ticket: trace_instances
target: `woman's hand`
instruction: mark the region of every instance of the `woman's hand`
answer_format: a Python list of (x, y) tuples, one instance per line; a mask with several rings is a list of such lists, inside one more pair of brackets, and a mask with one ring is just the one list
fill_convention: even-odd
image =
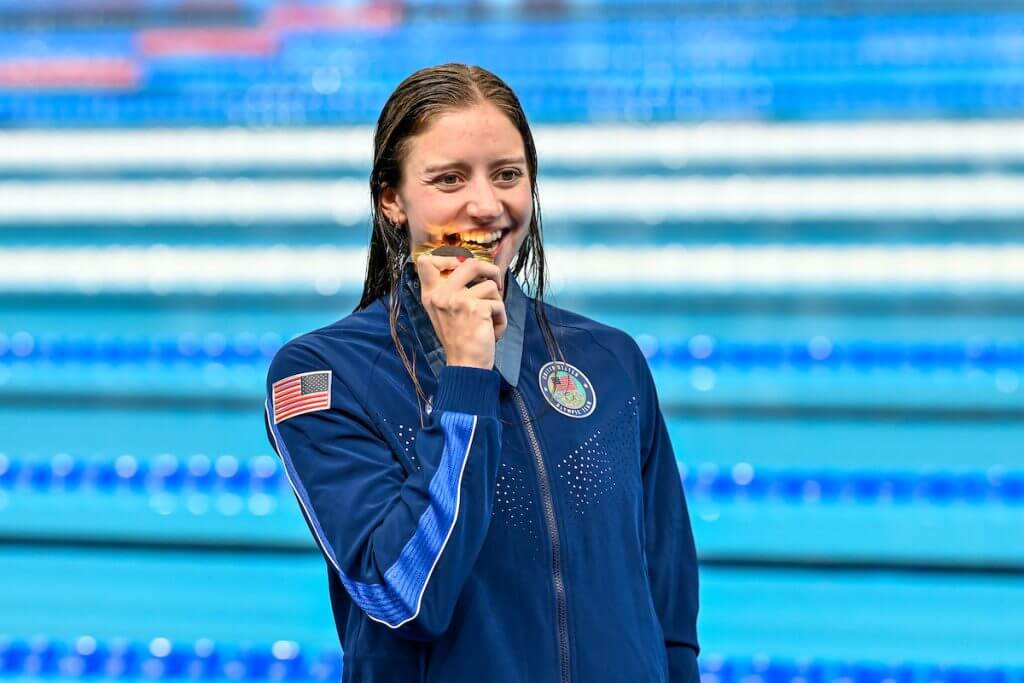
[[(456, 258), (424, 255), (417, 259), (416, 266), (421, 285), (421, 298), (445, 352), (448, 365), (490, 369), (494, 367), (495, 345), (507, 327), (505, 307), (498, 287), (499, 271), (497, 266), (478, 259), (467, 259), (461, 262)], [(472, 281), (479, 279), (476, 285), (466, 287)], [(446, 278), (443, 272), (450, 272)]]

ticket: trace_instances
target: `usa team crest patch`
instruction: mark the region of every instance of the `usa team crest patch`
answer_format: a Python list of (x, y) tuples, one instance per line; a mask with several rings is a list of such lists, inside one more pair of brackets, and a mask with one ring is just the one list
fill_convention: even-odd
[(296, 416), (329, 408), (331, 404), (331, 372), (326, 370), (301, 373), (284, 378), (272, 384), (273, 420), (275, 424)]
[(585, 418), (592, 414), (596, 406), (596, 392), (586, 375), (573, 365), (559, 361), (553, 361), (544, 365), (539, 372), (539, 382), (542, 394), (551, 406), (564, 415), (575, 418)]

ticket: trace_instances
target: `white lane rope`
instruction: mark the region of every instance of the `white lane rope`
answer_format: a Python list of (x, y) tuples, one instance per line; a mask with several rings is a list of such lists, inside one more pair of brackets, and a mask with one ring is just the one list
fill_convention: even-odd
[[(1002, 175), (969, 176), (737, 177), (722, 178), (637, 176), (543, 180), (539, 182), (542, 212), (547, 220), (645, 221), (654, 224), (668, 220), (845, 219), (924, 219), (953, 220), (969, 218), (1024, 219), (1024, 176)], [(167, 221), (204, 223), (333, 222), (348, 224), (368, 222), (370, 199), (367, 183), (354, 180), (189, 180), (140, 182), (0, 182), (0, 225), (31, 225), (92, 222), (139, 226)]]
[[(722, 245), (700, 246), (674, 245), (628, 248), (594, 245), (573, 248), (551, 247), (547, 250), (554, 291), (718, 291), (867, 290), (887, 294), (916, 289), (970, 292), (974, 290), (1018, 291), (1024, 288), (1024, 246), (918, 245), (801, 246), (780, 244), (751, 246)], [(262, 292), (271, 293), (300, 292), (327, 294), (360, 291), (365, 271), (364, 248), (322, 247), (157, 247), (12, 248), (0, 250), (0, 292), (124, 292), (173, 293)]]
[[(542, 165), (621, 162), (661, 164), (672, 167), (695, 163), (728, 163), (873, 162), (877, 163), (968, 160), (987, 162), (1024, 160), (1024, 121), (934, 121), (791, 123), (715, 122), (688, 124), (534, 126), (533, 131)], [(212, 168), (320, 167), (327, 166), (369, 168), (372, 150), (372, 126), (289, 129), (158, 129), (103, 131), (0, 131), (0, 170), (21, 171), (54, 168), (89, 170), (151, 170), (201, 167)]]

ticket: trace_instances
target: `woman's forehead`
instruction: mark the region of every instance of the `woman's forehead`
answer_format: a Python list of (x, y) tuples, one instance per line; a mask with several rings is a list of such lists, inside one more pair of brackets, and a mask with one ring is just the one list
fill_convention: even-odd
[(489, 103), (482, 103), (469, 108), (456, 110), (439, 115), (425, 129), (410, 140), (409, 162), (421, 167), (434, 167), (447, 164), (507, 161), (523, 158), (524, 152), (523, 140), (519, 132), (506, 115)]

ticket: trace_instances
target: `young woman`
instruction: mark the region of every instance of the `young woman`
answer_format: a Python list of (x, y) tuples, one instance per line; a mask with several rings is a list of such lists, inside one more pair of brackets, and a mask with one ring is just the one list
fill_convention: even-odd
[[(330, 597), (344, 656), (344, 681), (537, 683), (648, 682), (698, 683), (698, 576), (693, 537), (677, 466), (646, 360), (630, 335), (544, 303), (545, 267), (537, 186), (537, 157), (532, 134), (518, 99), (503, 81), (482, 68), (451, 64), (416, 71), (396, 88), (377, 123), (371, 180), (373, 229), (363, 296), (352, 315), (286, 343), (268, 370), (266, 425), (312, 533), (328, 564)], [(484, 258), (410, 257), (421, 242), (465, 242)]]

